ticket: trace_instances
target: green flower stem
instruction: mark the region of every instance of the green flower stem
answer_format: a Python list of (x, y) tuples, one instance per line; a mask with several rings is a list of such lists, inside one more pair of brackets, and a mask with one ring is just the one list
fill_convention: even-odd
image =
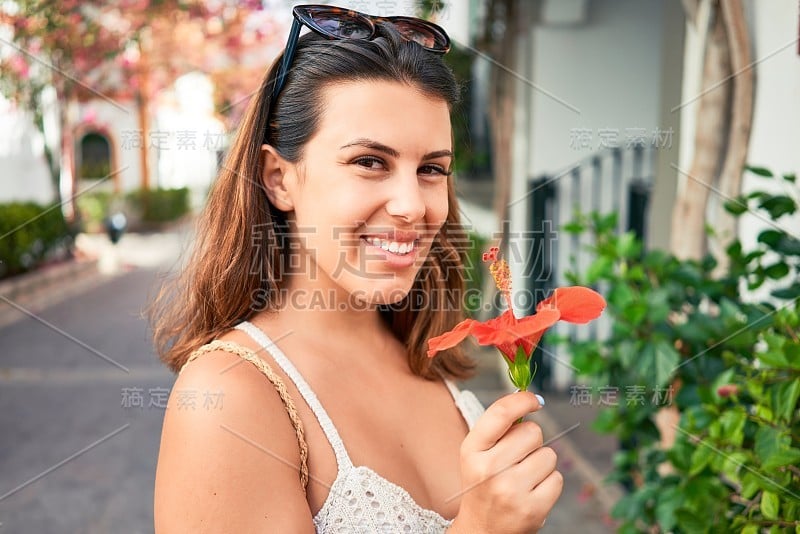
[[(530, 364), (530, 356), (526, 354), (522, 346), (519, 346), (515, 355), (514, 363), (510, 363), (507, 358), (504, 358), (508, 365), (509, 369), (508, 371), (511, 382), (517, 389), (517, 391), (527, 391), (537, 370), (535, 369), (531, 373)], [(525, 417), (520, 417), (514, 424), (518, 424), (522, 422)]]

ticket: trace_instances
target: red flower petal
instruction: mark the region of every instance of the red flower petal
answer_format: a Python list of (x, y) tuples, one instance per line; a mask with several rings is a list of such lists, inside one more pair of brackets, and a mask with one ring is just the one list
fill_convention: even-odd
[(588, 288), (579, 286), (557, 288), (551, 296), (538, 304), (537, 311), (541, 312), (545, 309), (557, 309), (561, 315), (561, 320), (574, 323), (585, 323), (598, 317), (606, 306), (604, 298), (596, 292)]
[(557, 322), (560, 316), (558, 310), (546, 309), (538, 313), (517, 320), (509, 310), (497, 318), (491, 319), (485, 323), (477, 323), (472, 327), (472, 332), (479, 344), (497, 346), (512, 362), (516, 352), (516, 347), (522, 344), (529, 356), (532, 349), (547, 329)]
[(456, 346), (468, 336), (472, 333), (473, 326), (480, 323), (473, 319), (465, 319), (450, 331), (435, 337), (428, 340), (428, 357), (432, 357), (438, 352)]

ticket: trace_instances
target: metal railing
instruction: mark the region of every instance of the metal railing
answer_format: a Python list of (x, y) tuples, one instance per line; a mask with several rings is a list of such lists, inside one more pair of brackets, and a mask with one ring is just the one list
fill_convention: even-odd
[[(583, 159), (560, 173), (540, 175), (528, 181), (528, 224), (531, 250), (523, 267), (523, 275), (532, 298), (527, 313), (533, 313), (533, 305), (554, 288), (568, 283), (563, 274), (572, 268), (585, 273), (592, 260), (586, 249), (591, 236), (568, 234), (560, 229), (579, 212), (618, 213), (618, 232), (633, 231), (644, 243), (647, 235), (647, 226), (655, 164), (655, 148), (647, 146), (635, 146), (627, 149), (610, 148)], [(548, 387), (553, 381), (556, 387), (564, 387), (571, 379), (572, 373), (567, 352), (543, 345), (533, 356), (539, 367), (535, 380), (537, 387)], [(574, 339), (603, 339), (610, 329), (610, 323), (602, 318), (585, 326), (559, 325), (557, 331)], [(566, 369), (555, 370), (553, 365), (563, 365)]]

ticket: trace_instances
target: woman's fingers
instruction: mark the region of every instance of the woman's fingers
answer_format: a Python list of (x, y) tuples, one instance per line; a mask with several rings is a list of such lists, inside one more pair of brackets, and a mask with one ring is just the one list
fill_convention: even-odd
[(541, 526), (557, 501), (562, 492), (563, 486), (563, 475), (558, 471), (554, 470), (540, 483), (531, 492), (529, 501), (534, 519), (532, 524)]
[(527, 391), (511, 393), (493, 403), (478, 420), (472, 430), (467, 436), (461, 447), (471, 451), (485, 451), (491, 449), (506, 433), (518, 419), (540, 408), (540, 403), (534, 394)]
[(543, 445), (543, 434), (539, 425), (531, 421), (523, 421), (524, 422), (512, 426), (508, 431), (496, 444), (493, 449), (494, 456), (501, 465), (495, 466), (500, 469), (504, 469), (520, 462)]
[(549, 447), (541, 447), (531, 453), (523, 460), (508, 471), (510, 475), (526, 481), (529, 489), (534, 490), (541, 484), (556, 470), (557, 456), (554, 450)]

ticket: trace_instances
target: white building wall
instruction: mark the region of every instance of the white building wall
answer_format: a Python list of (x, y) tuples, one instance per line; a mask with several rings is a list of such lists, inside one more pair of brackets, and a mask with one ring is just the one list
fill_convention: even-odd
[[(752, 66), (755, 70), (754, 104), (752, 128), (746, 164), (770, 168), (776, 175), (794, 173), (800, 175), (800, 62), (797, 23), (800, 7), (795, 0), (775, 0), (767, 2), (749, 0), (744, 3), (751, 43)], [(680, 110), (682, 129), (680, 163), (681, 169), (688, 169), (694, 155), (694, 134), (696, 122), (696, 96), (700, 93), (701, 57), (701, 41), (693, 27), (688, 24), (685, 57), (685, 64), (682, 102), (688, 103)], [(746, 251), (755, 247), (758, 234), (773, 225), (766, 221), (764, 212), (758, 216), (746, 213), (739, 219), (739, 236)], [(744, 194), (758, 189), (780, 193), (800, 194), (797, 184), (793, 186), (779, 178), (771, 180), (745, 173), (743, 177), (742, 190)], [(800, 215), (783, 218), (778, 226), (796, 236), (800, 235)], [(765, 298), (777, 286), (769, 281), (754, 292), (749, 292), (749, 297), (757, 299)]]
[[(753, 122), (747, 161), (751, 165), (767, 167), (777, 175), (793, 173), (800, 177), (800, 55), (798, 51), (798, 22), (800, 5), (795, 0), (775, 0), (768, 2), (750, 0), (749, 8), (754, 16), (750, 27), (753, 40), (753, 59), (756, 63), (755, 90)], [(743, 182), (744, 193), (757, 189), (794, 194), (794, 199), (800, 195), (800, 182), (792, 186), (780, 178), (769, 180), (746, 173)], [(759, 233), (771, 226), (764, 220), (746, 213), (740, 221), (740, 237), (746, 250), (753, 246)], [(790, 218), (784, 217), (779, 225), (795, 236), (800, 236), (800, 213)]]
[(55, 189), (44, 153), (44, 137), (34, 124), (30, 114), (15, 108), (4, 98), (0, 97), (0, 203), (20, 201), (30, 201), (42, 204), (47, 204), (55, 200)]
[[(141, 169), (140, 150), (131, 138), (139, 132), (138, 117), (138, 111), (135, 105), (128, 101), (110, 100), (109, 101), (98, 98), (80, 105), (78, 119), (82, 125), (81, 130), (84, 134), (91, 130), (91, 125), (96, 125), (101, 133), (105, 128), (111, 135), (112, 153), (117, 154), (116, 169), (112, 169), (112, 173), (117, 172), (106, 184), (100, 185), (92, 190), (100, 189), (113, 190), (112, 186), (114, 181), (118, 183), (121, 192), (137, 189), (141, 187)], [(78, 170), (80, 147), (80, 136), (74, 139), (76, 147), (76, 173)]]
[[(523, 134), (515, 136), (515, 158), (510, 215), (513, 235), (522, 235), (525, 230), (542, 231), (529, 228), (528, 197), (528, 179), (545, 174), (556, 176), (609, 144), (624, 147), (631, 136), (644, 130), (649, 138), (660, 128), (661, 90), (663, 37), (661, 33), (664, 6), (661, 2), (632, 0), (566, 2), (547, 2), (543, 23), (535, 25), (521, 41), (523, 62), (516, 71), (519, 81), (516, 125)], [(576, 370), (571, 366), (568, 354), (560, 350), (548, 355), (553, 386), (563, 389), (572, 382)], [(521, 256), (509, 258), (513, 275), (522, 289), (527, 285), (521, 278), (524, 264), (533, 254), (522, 242)], [(557, 247), (558, 259), (557, 285), (564, 285), (561, 273), (570, 266), (567, 247)], [(591, 190), (581, 191), (581, 197), (589, 211)], [(568, 195), (561, 209), (571, 210), (571, 191)], [(582, 144), (576, 137), (579, 128), (587, 142)], [(579, 337), (588, 336), (588, 328), (577, 330)], [(514, 299), (527, 300), (521, 294)], [(571, 215), (562, 213), (568, 220)]]
[[(533, 114), (528, 163), (529, 176), (556, 172), (595, 152), (600, 146), (600, 129), (617, 130), (618, 141), (624, 148), (627, 128), (645, 128), (649, 132), (659, 127), (661, 54), (661, 19), (663, 7), (662, 2), (634, 0), (589, 1), (585, 21), (570, 25), (556, 26), (536, 26), (529, 56), (533, 67), (532, 81), (537, 85), (528, 89)], [(579, 128), (588, 129), (591, 136), (590, 147), (580, 149), (571, 143), (574, 131)]]

